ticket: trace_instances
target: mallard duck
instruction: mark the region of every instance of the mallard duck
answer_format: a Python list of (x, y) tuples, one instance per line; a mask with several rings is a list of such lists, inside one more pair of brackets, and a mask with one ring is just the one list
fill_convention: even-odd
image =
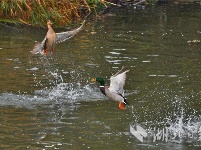
[(90, 81), (95, 82), (99, 82), (100, 84), (100, 91), (107, 97), (111, 100), (118, 101), (119, 103), (119, 108), (121, 109), (125, 109), (125, 105), (128, 105), (126, 98), (124, 96), (124, 90), (123, 88), (125, 84), (126, 77), (126, 73), (130, 71), (129, 70), (123, 71), (125, 72), (120, 73), (123, 68), (119, 71), (119, 72), (112, 76), (111, 75), (110, 82), (110, 86), (108, 87), (105, 86), (105, 82), (103, 78), (101, 77), (94, 78)]
[(48, 54), (51, 50), (53, 54), (54, 50), (54, 46), (57, 44), (67, 40), (68, 39), (72, 37), (81, 30), (84, 25), (85, 21), (86, 20), (84, 20), (81, 26), (78, 28), (74, 30), (65, 32), (57, 33), (55, 33), (55, 32), (51, 26), (52, 25), (51, 21), (48, 21), (47, 24), (48, 30), (46, 35), (42, 42), (38, 44), (36, 44), (34, 48), (31, 52), (32, 54), (36, 54), (40, 53), (42, 55), (46, 54), (47, 56)]

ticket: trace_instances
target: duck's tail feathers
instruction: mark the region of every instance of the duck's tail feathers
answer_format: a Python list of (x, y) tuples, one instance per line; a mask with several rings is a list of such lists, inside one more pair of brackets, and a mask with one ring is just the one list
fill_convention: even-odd
[(127, 98), (124, 98), (124, 102), (123, 100), (124, 105), (129, 105), (128, 101), (127, 103)]
[(127, 97), (126, 99), (122, 94), (119, 93), (120, 96), (123, 97), (124, 101), (123, 102), (124, 105), (129, 105), (127, 101)]

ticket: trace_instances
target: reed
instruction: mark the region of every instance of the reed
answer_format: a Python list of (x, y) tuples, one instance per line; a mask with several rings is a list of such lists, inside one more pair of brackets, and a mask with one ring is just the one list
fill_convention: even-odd
[(101, 0), (1, 0), (0, 3), (0, 18), (17, 20), (24, 24), (38, 26), (42, 26), (49, 20), (53, 21), (55, 25), (59, 26), (63, 26), (68, 24), (75, 20), (77, 21), (81, 19), (82, 15), (86, 14), (97, 6), (98, 4), (104, 2)]

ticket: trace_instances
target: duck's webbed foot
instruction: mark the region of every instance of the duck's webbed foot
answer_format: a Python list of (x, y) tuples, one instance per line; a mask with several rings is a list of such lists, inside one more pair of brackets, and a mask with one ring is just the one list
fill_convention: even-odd
[(44, 49), (44, 53), (45, 51), (46, 56), (48, 56), (48, 52), (49, 53), (47, 49)]
[(125, 104), (123, 102), (119, 102), (119, 108), (123, 110), (125, 109)]

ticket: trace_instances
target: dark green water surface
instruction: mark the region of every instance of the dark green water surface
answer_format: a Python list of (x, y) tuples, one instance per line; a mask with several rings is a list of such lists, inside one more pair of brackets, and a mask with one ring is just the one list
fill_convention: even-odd
[[(168, 6), (139, 9), (116, 9), (111, 12), (112, 15), (103, 16), (95, 21), (88, 21), (82, 31), (71, 39), (56, 46), (54, 55), (44, 57), (30, 53), (36, 41), (42, 41), (47, 31), (46, 29), (23, 28), (0, 25), (0, 149), (11, 149), (16, 150), (29, 149), (50, 150), (54, 149), (69, 150), (89, 149), (98, 150), (138, 150), (149, 149), (157, 150), (162, 149), (168, 150), (179, 149), (184, 150), (201, 149), (201, 74), (201, 8), (197, 6)], [(89, 82), (92, 77), (102, 76), (109, 85), (109, 76), (116, 72), (123, 67), (129, 70), (125, 87), (125, 93), (130, 105), (123, 111), (118, 108), (118, 103), (106, 99), (99, 91), (98, 84)], [(134, 136), (130, 128), (135, 128), (136, 124), (145, 129), (148, 136), (143, 138), (143, 143)], [(164, 140), (164, 131), (168, 128), (168, 140)]]

